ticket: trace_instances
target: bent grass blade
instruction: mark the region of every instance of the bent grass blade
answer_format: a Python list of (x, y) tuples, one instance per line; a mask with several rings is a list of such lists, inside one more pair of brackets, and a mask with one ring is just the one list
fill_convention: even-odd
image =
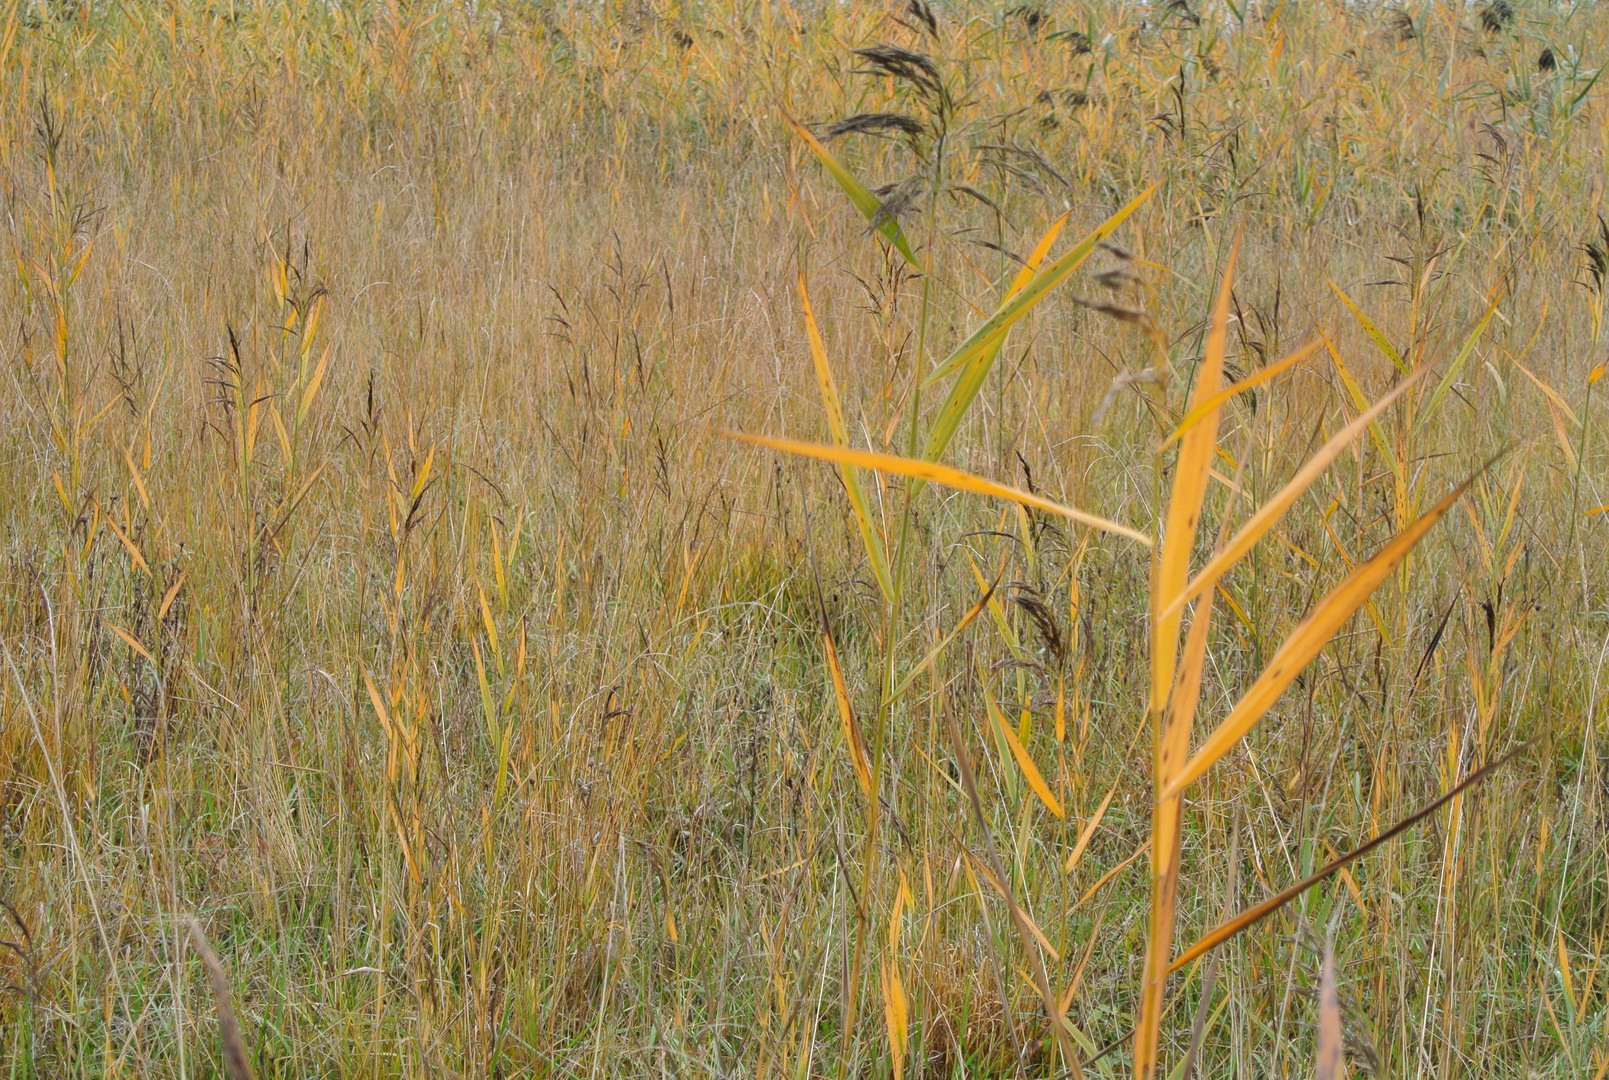
[[(859, 211), (871, 222), (882, 205), (880, 200), (846, 169), (803, 124), (788, 116), (787, 121), (825, 168)], [(910, 265), (918, 271), (922, 269), (908, 244), (896, 220), (888, 220), (877, 226), (877, 231), (889, 240)]]
[(848, 464), (924, 480), (957, 490), (1004, 499), (1061, 516), (1093, 528), (1119, 535), (1149, 548), (1152, 544), (1150, 537), (1132, 528), (1015, 488), (993, 482), (966, 472), (934, 463), (850, 448), (843, 448), (782, 438), (721, 430), (719, 434), (742, 441), (837, 464)]
[(1178, 956), (1169, 967), (1169, 973), (1176, 972), (1207, 952), (1257, 923), (1312, 887), (1428, 817), (1525, 751), (1529, 746), (1522, 744), (1503, 757), (1481, 768), (1428, 805), (1353, 851), (1331, 862), (1308, 877), (1219, 925)]

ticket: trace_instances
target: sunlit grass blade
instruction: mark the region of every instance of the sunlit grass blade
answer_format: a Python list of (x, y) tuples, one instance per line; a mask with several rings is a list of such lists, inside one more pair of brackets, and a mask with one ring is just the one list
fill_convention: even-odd
[(1163, 615), (1171, 615), (1210, 588), (1255, 546), (1352, 441), (1409, 388), (1421, 376), (1414, 376), (1399, 385), (1344, 427), (1311, 457), (1286, 485), (1253, 514), (1175, 599), (1163, 609)]
[(822, 636), (824, 654), (828, 668), (844, 736), (854, 772), (860, 787), (868, 800), (873, 798), (872, 777), (864, 738), (858, 725), (842, 671), (832, 633), (824, 626)]
[(890, 913), (888, 933), (888, 949), (882, 972), (882, 986), (885, 1008), (885, 1020), (889, 1038), (894, 1080), (901, 1080), (906, 1053), (909, 1019), (909, 1002), (900, 977), (897, 957), (902, 915), (910, 891), (902, 872), (900, 886)]
[(990, 694), (986, 695), (987, 709), (1029, 786), (1044, 805), (1058, 818), (1065, 817), (1065, 811), (1051, 790), (1028, 752)]
[(165, 592), (157, 613), (156, 619), (159, 623), (163, 621), (188, 576), (188, 570), (183, 570)]
[[(849, 440), (840, 397), (809, 297), (803, 272), (798, 275), (798, 290), (812, 357), (832, 438), (838, 447), (848, 447)], [(855, 520), (870, 561), (873, 573), (886, 599), (892, 599), (894, 592), (882, 534), (872, 519), (858, 469), (851, 465), (840, 465), (840, 472)]]
[(1512, 760), (1528, 748), (1523, 744), (1501, 758), (1479, 769), (1431, 803), (1351, 852), (1332, 861), (1308, 877), (1230, 919), (1223, 922), (1179, 955), (1168, 968), (1170, 973), (1178, 971), (1205, 953), (1259, 922), (1316, 884), (1417, 824)]
[(1236, 396), (1278, 376), (1322, 346), (1322, 340), (1315, 340), (1300, 347), (1277, 362), (1266, 367), (1220, 391), (1190, 410), (1162, 445), (1162, 450), (1179, 439), (1210, 412)]
[(160, 666), (154, 657), (137, 638), (122, 628), (108, 621), (103, 617), (101, 622), (133, 650), (160, 671)]
[[(1203, 411), (1203, 419), (1184, 434), (1175, 464), (1161, 548), (1152, 587), (1153, 619), (1152, 673), (1150, 699), (1154, 716), (1159, 715), (1173, 681), (1180, 611), (1171, 602), (1184, 590), (1216, 445), (1219, 405)], [(1226, 264), (1192, 394), (1192, 408), (1202, 408), (1220, 390), (1227, 336), (1227, 324), (1238, 245), (1237, 239)]]
[[(1002, 333), (975, 355), (952, 385), (929, 430), (922, 456), (925, 460), (936, 461), (942, 455), (975, 400), (1005, 343), (1006, 334)], [(1064, 214), (1049, 227), (1016, 275), (1001, 302), (1010, 301), (1034, 276), (1067, 221), (1068, 215)]]
[(1152, 848), (1152, 838), (1147, 838), (1127, 857), (1104, 874), (1084, 892), (1074, 904), (1072, 910), (1080, 908), (1100, 892), (1102, 888), (1125, 870)]
[(1334, 281), (1326, 278), (1326, 282), (1351, 313), (1373, 343), (1394, 365), (1402, 374), (1407, 375), (1411, 373), (1399, 352), (1380, 329)]
[(934, 463), (850, 448), (842, 448), (775, 437), (721, 431), (728, 437), (786, 452), (839, 464), (848, 464), (924, 480), (957, 490), (1004, 499), (1061, 516), (1090, 527), (1125, 537), (1147, 547), (1152, 543), (1148, 536), (1132, 528), (1055, 502), (1029, 492), (996, 483), (956, 469)]
[(1159, 800), (1174, 797), (1230, 751), (1263, 716), (1296, 677), (1407, 556), (1418, 543), (1463, 494), (1474, 478), (1468, 478), (1406, 529), (1385, 544), (1371, 559), (1360, 565), (1317, 604), (1312, 612), (1290, 633), (1254, 684), (1249, 688), (1231, 712), (1159, 794)]
[[(1202, 419), (1185, 431), (1178, 451), (1160, 554), (1153, 571), (1150, 712), (1155, 741), (1153, 782), (1156, 791), (1166, 787), (1186, 754), (1211, 615), (1211, 594), (1201, 606), (1191, 627), (1186, 669), (1179, 672), (1178, 692), (1170, 709), (1167, 699), (1174, 684), (1181, 608), (1162, 612), (1185, 588), (1215, 451), (1221, 405), (1207, 405), (1220, 391), (1235, 267), (1240, 242), (1238, 235), (1226, 261), (1192, 394), (1192, 407), (1202, 411)], [(1156, 1073), (1167, 965), (1176, 923), (1177, 876), (1181, 844), (1181, 807), (1177, 800), (1159, 800), (1153, 811), (1151, 831), (1151, 910), (1135, 1035), (1134, 1070), (1137, 1080), (1150, 1080)]]
[(1099, 243), (1111, 234), (1128, 217), (1154, 193), (1159, 184), (1153, 184), (1110, 217), (1087, 236), (1074, 248), (1044, 268), (1000, 307), (996, 313), (974, 332), (931, 373), (922, 382), (923, 387), (929, 386), (959, 369), (1019, 320), (1086, 259)]
[[(838, 184), (858, 210), (871, 222), (881, 207), (881, 201), (843, 166), (819, 140), (801, 123), (789, 116), (787, 121)], [(876, 226), (877, 230), (889, 240), (912, 267), (920, 271), (921, 267), (908, 245), (897, 221), (891, 218)]]
[(1064, 872), (1070, 874), (1075, 870), (1094, 834), (1104, 817), (1115, 795), (1118, 785), (1114, 783), (1100, 804), (1082, 829), (1064, 866)]
[(949, 634), (906, 674), (885, 699), (884, 704), (890, 703), (905, 693), (918, 677), (932, 666), (943, 653), (955, 640), (989, 605), (994, 593), (992, 584), (966, 613)]

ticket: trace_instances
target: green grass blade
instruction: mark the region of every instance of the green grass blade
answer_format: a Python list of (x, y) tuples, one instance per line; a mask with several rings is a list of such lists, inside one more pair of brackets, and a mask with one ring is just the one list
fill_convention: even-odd
[[(791, 117), (787, 117), (789, 123), (823, 165), (856, 207), (871, 222), (881, 207), (881, 201), (844, 167), (810, 131)], [(889, 220), (876, 227), (912, 266), (920, 272), (921, 267), (910, 248), (897, 221)]]
[(1098, 243), (1108, 236), (1158, 189), (1158, 183), (1143, 191), (1099, 226), (1070, 251), (1045, 268), (1017, 293), (1003, 304), (992, 317), (976, 330), (930, 374), (923, 381), (924, 388), (948, 376), (1003, 338), (1006, 331), (1019, 320), (1086, 259)]

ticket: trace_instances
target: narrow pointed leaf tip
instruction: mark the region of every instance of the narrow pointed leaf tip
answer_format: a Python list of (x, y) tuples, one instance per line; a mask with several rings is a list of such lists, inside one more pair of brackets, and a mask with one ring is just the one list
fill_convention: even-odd
[(1464, 481), (1416, 521), (1385, 544), (1372, 558), (1359, 566), (1324, 597), (1284, 641), (1257, 680), (1236, 705), (1233, 710), (1158, 795), (1158, 803), (1178, 795), (1228, 753), (1256, 725), (1300, 673), (1464, 493), (1478, 473)]
[(787, 115), (788, 122), (822, 164), (855, 206), (875, 229), (888, 239), (913, 268), (920, 272), (921, 267), (910, 248), (897, 220), (885, 215), (882, 220), (877, 219), (883, 203), (842, 165), (810, 130), (792, 117)]
[(921, 384), (925, 388), (955, 372), (1007, 331), (1086, 259), (1096, 246), (1109, 235), (1156, 191), (1160, 181), (1143, 191), (1084, 238), (1077, 246), (1042, 269), (1019, 289), (1014, 290), (993, 316), (969, 335)]
[(1334, 860), (1308, 877), (1225, 921), (1179, 955), (1168, 968), (1168, 974), (1176, 973), (1205, 953), (1259, 922), (1316, 884), (1411, 828), (1525, 752), (1529, 744), (1521, 744), (1502, 757), (1480, 768), (1432, 802), (1399, 823), (1348, 853)]
[(1125, 537), (1148, 548), (1152, 546), (1151, 538), (1133, 528), (1061, 504), (1026, 491), (993, 482), (966, 472), (934, 463), (850, 448), (844, 448), (781, 438), (721, 430), (723, 436), (819, 460), (877, 470), (927, 481), (957, 490), (1005, 499), (1061, 516), (1090, 527)]

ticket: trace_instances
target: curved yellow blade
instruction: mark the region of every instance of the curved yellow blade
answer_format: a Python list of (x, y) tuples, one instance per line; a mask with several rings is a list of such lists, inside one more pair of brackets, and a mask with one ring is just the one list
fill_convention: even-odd
[(1147, 547), (1152, 545), (1151, 539), (1137, 530), (1018, 489), (996, 483), (963, 471), (934, 463), (850, 448), (843, 448), (782, 438), (727, 431), (719, 431), (724, 436), (815, 459), (882, 471), (924, 480), (957, 490), (1005, 499), (1061, 516), (1088, 526), (1128, 538)]

